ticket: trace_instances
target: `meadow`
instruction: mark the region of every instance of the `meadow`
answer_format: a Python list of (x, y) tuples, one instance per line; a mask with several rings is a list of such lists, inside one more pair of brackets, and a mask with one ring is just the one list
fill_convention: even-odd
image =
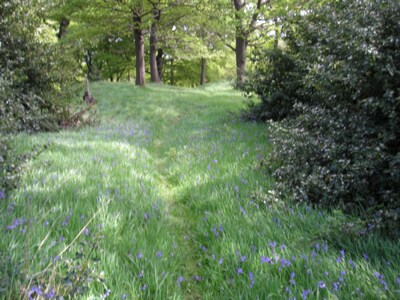
[(386, 239), (377, 233), (369, 233), (357, 228), (358, 221), (337, 211), (323, 211), (275, 197), (274, 181), (262, 165), (267, 162), (270, 148), (267, 125), (241, 121), (240, 114), (244, 98), (227, 84), (215, 84), (192, 90), (153, 84), (141, 89), (128, 83), (96, 83), (91, 87), (102, 122), (94, 127), (33, 135), (18, 134), (14, 146), (22, 153), (37, 145), (49, 145), (40, 155), (26, 164), (19, 187), (9, 198), (0, 200), (0, 223), (2, 234), (0, 245), (0, 299), (13, 299), (109, 299), (400, 299), (400, 242)]

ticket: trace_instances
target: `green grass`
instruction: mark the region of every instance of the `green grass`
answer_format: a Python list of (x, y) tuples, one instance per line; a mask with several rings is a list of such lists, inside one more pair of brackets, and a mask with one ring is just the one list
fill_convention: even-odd
[(301, 299), (304, 291), (309, 290), (308, 299), (399, 299), (399, 241), (389, 241), (373, 234), (361, 237), (354, 234), (344, 234), (342, 225), (353, 221), (337, 212), (317, 211), (302, 205), (298, 206), (276, 199), (273, 194), (273, 180), (259, 166), (271, 147), (268, 141), (268, 128), (261, 124), (241, 122), (238, 114), (243, 105), (243, 97), (225, 84), (213, 85), (197, 89), (186, 89), (154, 85), (138, 88), (126, 83), (97, 83), (92, 86), (102, 120), (101, 125), (84, 129), (17, 137), (18, 151), (27, 151), (34, 145), (50, 143), (50, 147), (26, 166), (19, 189), (0, 203), (1, 213), (0, 223), (3, 233), (0, 243), (0, 297), (6, 299), (24, 298), (38, 286), (44, 294), (52, 291), (67, 298), (100, 299), (109, 293), (108, 299), (211, 299)]

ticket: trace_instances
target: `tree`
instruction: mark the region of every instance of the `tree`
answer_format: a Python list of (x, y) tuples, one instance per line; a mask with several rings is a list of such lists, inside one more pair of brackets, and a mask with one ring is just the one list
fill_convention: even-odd
[(251, 2), (244, 0), (233, 0), (235, 11), (235, 49), (236, 57), (237, 79), (237, 86), (242, 87), (245, 82), (246, 74), (247, 52), (247, 47), (248, 47), (251, 34), (258, 28), (258, 22), (264, 21), (266, 20), (260, 20), (260, 16), (262, 15), (262, 8), (271, 1), (269, 0), (259, 0)]

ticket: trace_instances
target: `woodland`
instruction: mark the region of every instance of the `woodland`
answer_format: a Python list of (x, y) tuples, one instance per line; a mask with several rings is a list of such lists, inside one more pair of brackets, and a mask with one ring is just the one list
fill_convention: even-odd
[(399, 225), (400, 219), (400, 2), (385, 0), (300, 1), (276, 0), (0, 0), (0, 232), (0, 299), (400, 299)]

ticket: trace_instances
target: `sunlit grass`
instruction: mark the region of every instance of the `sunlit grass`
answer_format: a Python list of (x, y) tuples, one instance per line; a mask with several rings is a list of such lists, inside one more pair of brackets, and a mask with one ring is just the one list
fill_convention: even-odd
[(103, 121), (98, 127), (29, 136), (18, 136), (19, 151), (28, 150), (32, 145), (51, 143), (47, 150), (27, 165), (19, 189), (14, 192), (11, 198), (1, 202), (1, 225), (4, 233), (1, 241), (0, 296), (9, 299), (38, 296), (33, 288), (38, 287), (45, 297), (54, 294), (82, 299), (239, 299), (290, 299), (294, 298), (327, 299), (399, 299), (399, 242), (385, 240), (375, 235), (364, 237), (343, 233), (342, 223), (352, 221), (338, 212), (323, 212), (301, 205), (297, 207), (273, 196), (273, 181), (258, 164), (269, 156), (268, 128), (262, 124), (244, 123), (237, 117), (244, 99), (226, 84), (213, 85), (193, 90), (155, 85), (140, 89), (126, 83), (95, 83), (92, 88)]

